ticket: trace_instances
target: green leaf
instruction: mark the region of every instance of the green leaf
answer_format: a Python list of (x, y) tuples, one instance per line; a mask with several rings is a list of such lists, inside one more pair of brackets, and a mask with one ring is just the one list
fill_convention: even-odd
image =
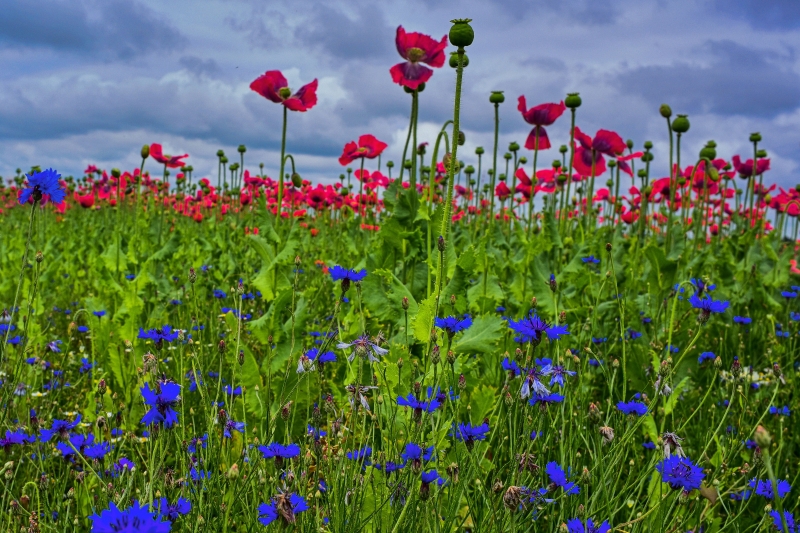
[(497, 344), (503, 336), (504, 323), (503, 319), (497, 316), (489, 315), (491, 316), (481, 316), (474, 319), (473, 325), (469, 328), (456, 340), (452, 350), (456, 353), (470, 354), (473, 353), (493, 353), (497, 348)]
[(674, 409), (680, 395), (683, 390), (685, 389), (689, 382), (689, 376), (683, 378), (673, 390), (671, 394), (665, 403), (664, 408), (664, 414), (667, 415), (671, 413)]
[(414, 318), (412, 327), (415, 339), (420, 342), (425, 343), (430, 340), (431, 330), (433, 323), (433, 319), (436, 302), (436, 298), (433, 294), (418, 305), (418, 311)]

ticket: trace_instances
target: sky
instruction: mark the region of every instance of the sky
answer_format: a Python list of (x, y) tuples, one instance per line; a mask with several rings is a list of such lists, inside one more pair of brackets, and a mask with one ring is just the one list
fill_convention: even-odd
[[(393, 83), (388, 69), (401, 61), (393, 43), (398, 25), (442, 39), (454, 18), (471, 18), (475, 36), (464, 78), (461, 124), (467, 140), (458, 158), (475, 165), (477, 145), (490, 152), (493, 140), (493, 106), (487, 101), (491, 90), (504, 90), (507, 99), (500, 107), (500, 154), (514, 141), (523, 144), (530, 128), (517, 110), (517, 98), (524, 94), (529, 105), (562, 100), (568, 92), (579, 92), (584, 103), (577, 112), (577, 125), (590, 135), (600, 128), (614, 130), (640, 148), (647, 139), (654, 143), (653, 175), (668, 174), (668, 127), (657, 111), (662, 102), (690, 118), (691, 128), (683, 137), (684, 162), (693, 159), (708, 140), (716, 140), (719, 157), (753, 153), (749, 133), (759, 131), (773, 165), (767, 180), (789, 187), (800, 182), (800, 2), (793, 0), (465, 0), (324, 1), (196, 0), (5, 0), (0, 25), (0, 175), (10, 178), (16, 168), (53, 167), (64, 175), (79, 175), (88, 164), (129, 170), (139, 166), (141, 145), (160, 142), (168, 154), (188, 153), (195, 177), (217, 177), (216, 150), (223, 149), (231, 160), (238, 160), (237, 145), (246, 145), (245, 168), (278, 174), (282, 108), (248, 89), (251, 81), (267, 70), (282, 70), (293, 89), (318, 78), (318, 105), (306, 113), (289, 113), (287, 149), (296, 159), (298, 172), (306, 179), (331, 183), (343, 170), (337, 160), (344, 144), (367, 132), (390, 144), (383, 159), (399, 163), (408, 125), (411, 97)], [(455, 71), (447, 66), (437, 69), (420, 98), (420, 141), (433, 142), (443, 122), (452, 117)], [(540, 162), (557, 158), (557, 146), (568, 143), (569, 121), (567, 113), (548, 130), (554, 149), (540, 154)], [(161, 171), (152, 160), (147, 169)]]

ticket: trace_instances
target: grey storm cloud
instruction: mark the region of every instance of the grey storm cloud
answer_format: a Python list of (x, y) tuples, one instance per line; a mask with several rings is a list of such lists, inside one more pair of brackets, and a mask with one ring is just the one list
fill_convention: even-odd
[(796, 0), (714, 0), (713, 5), (718, 12), (740, 19), (755, 28), (771, 30), (790, 30), (800, 28), (800, 3)]
[(135, 0), (6, 0), (0, 8), (2, 12), (0, 19), (0, 43), (8, 47), (29, 48), (44, 48), (59, 52), (70, 52), (110, 59), (129, 59), (154, 51), (169, 51), (181, 48), (187, 42), (185, 37), (171, 24), (145, 5)]
[(702, 48), (711, 58), (707, 64), (694, 64), (681, 61), (665, 66), (652, 65), (630, 69), (620, 74), (615, 81), (617, 87), (624, 93), (641, 95), (652, 104), (669, 103), (676, 109), (692, 113), (706, 112), (723, 115), (737, 115), (755, 117), (771, 117), (792, 111), (800, 105), (800, 76), (792, 67), (794, 60), (793, 53), (782, 55), (773, 51), (762, 50), (746, 47), (729, 40), (708, 42)]

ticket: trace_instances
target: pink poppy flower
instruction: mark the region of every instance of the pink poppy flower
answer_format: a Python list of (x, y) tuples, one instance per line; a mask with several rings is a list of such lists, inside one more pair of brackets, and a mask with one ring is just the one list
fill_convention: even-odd
[(582, 175), (588, 176), (592, 174), (592, 155), (593, 151), (595, 155), (594, 166), (594, 175), (598, 176), (604, 173), (606, 169), (604, 154), (613, 157), (621, 156), (627, 147), (625, 143), (617, 133), (607, 130), (599, 129), (593, 140), (576, 126), (575, 131), (575, 139), (582, 145), (575, 150), (574, 169)]
[[(527, 138), (524, 148), (532, 150), (536, 149), (540, 150), (549, 149), (551, 145), (544, 126), (550, 126), (561, 116), (566, 109), (564, 102), (557, 103), (547, 103), (538, 105), (529, 109), (527, 108), (525, 96), (520, 96), (518, 100), (518, 109), (522, 114), (524, 120), (528, 123), (534, 126)], [(538, 133), (538, 147), (537, 144), (537, 131)]]
[(160, 163), (164, 164), (169, 168), (179, 168), (185, 165), (185, 161), (181, 159), (188, 157), (188, 154), (184, 154), (179, 156), (172, 156), (162, 153), (162, 145), (154, 142), (150, 147), (150, 156)]
[(275, 103), (280, 103), (290, 110), (295, 111), (304, 112), (315, 106), (317, 102), (317, 98), (316, 91), (319, 83), (316, 78), (310, 83), (303, 86), (293, 95), (288, 86), (288, 82), (280, 71), (274, 70), (267, 72), (259, 77), (250, 84), (250, 88), (262, 96)]
[[(753, 175), (753, 159), (749, 159), (742, 163), (740, 156), (736, 155), (732, 159), (733, 166), (742, 178), (746, 178)], [(759, 159), (756, 166), (756, 175), (760, 175), (770, 169), (770, 159)]]
[(407, 61), (397, 64), (390, 69), (390, 73), (394, 82), (415, 91), (420, 84), (428, 81), (434, 72), (430, 69), (422, 64), (423, 63), (438, 69), (444, 65), (445, 57), (444, 50), (447, 46), (449, 38), (445, 35), (439, 43), (431, 37), (417, 32), (407, 33), (402, 26), (398, 26), (396, 36), (396, 46), (399, 54)]
[(356, 159), (361, 158), (373, 159), (377, 157), (387, 148), (387, 144), (379, 140), (370, 134), (359, 136), (358, 143), (351, 141), (344, 146), (343, 152), (339, 159), (340, 165), (346, 166)]
[(631, 177), (633, 177), (633, 173), (631, 168), (627, 161), (630, 161), (631, 159), (638, 158), (642, 157), (643, 152), (637, 152), (622, 156), (617, 158), (617, 163), (620, 169)]

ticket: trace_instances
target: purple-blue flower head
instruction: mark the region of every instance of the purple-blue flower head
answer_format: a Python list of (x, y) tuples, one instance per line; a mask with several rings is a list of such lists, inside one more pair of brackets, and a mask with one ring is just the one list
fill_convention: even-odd
[(292, 443), (285, 445), (275, 442), (268, 445), (262, 445), (257, 448), (262, 454), (263, 458), (268, 459), (274, 458), (277, 462), (284, 459), (290, 459), (299, 456), (301, 452), (300, 446), (298, 444)]
[(733, 318), (733, 322), (737, 324), (741, 324), (744, 325), (749, 324), (753, 321), (750, 317), (738, 316), (734, 316)]
[(445, 480), (439, 476), (439, 475), (436, 469), (421, 473), (421, 481), (423, 485), (430, 485), (431, 483), (435, 483), (440, 486), (444, 484)]
[[(774, 494), (772, 482), (768, 479), (764, 480), (759, 480), (755, 478), (749, 481), (749, 486), (755, 490), (755, 494), (770, 500), (774, 499)], [(777, 493), (779, 498), (783, 498), (791, 491), (791, 486), (789, 482), (785, 480), (777, 480)]]
[(401, 458), (406, 462), (419, 465), (423, 461), (431, 461), (433, 458), (434, 447), (432, 446), (424, 448), (417, 444), (412, 442), (406, 444), (404, 451), (401, 455)]
[(144, 387), (140, 389), (145, 402), (150, 408), (140, 421), (147, 426), (157, 423), (163, 424), (166, 428), (170, 428), (177, 423), (179, 413), (173, 408), (180, 400), (180, 385), (168, 382), (159, 383), (160, 391), (151, 390), (149, 383), (145, 383)]
[(358, 272), (352, 269), (348, 269), (338, 265), (329, 268), (329, 273), (333, 281), (341, 281), (341, 289), (344, 294), (349, 288), (351, 283), (360, 283), (366, 276), (368, 272), (364, 269)]
[(730, 302), (713, 299), (709, 296), (701, 298), (696, 294), (693, 294), (689, 299), (690, 304), (695, 308), (700, 310), (700, 320), (704, 321), (708, 319), (711, 313), (721, 313), (727, 310)]
[(568, 520), (566, 524), (567, 526), (568, 533), (606, 533), (610, 532), (611, 528), (610, 524), (606, 521), (596, 525), (591, 518), (587, 519), (585, 524), (578, 518), (573, 518)]
[(583, 263), (599, 264), (601, 260), (597, 258), (592, 255), (589, 256), (580, 258), (581, 259)]
[(454, 424), (450, 432), (450, 435), (455, 437), (458, 441), (463, 441), (469, 450), (472, 449), (476, 441), (480, 441), (485, 440), (487, 435), (490, 430), (488, 422), (484, 421), (481, 425), (473, 426), (469, 423), (462, 423)]
[(3, 448), (7, 452), (15, 445), (22, 445), (35, 442), (37, 438), (33, 435), (27, 435), (21, 428), (14, 431), (6, 430), (4, 438), (0, 438), (0, 448)]
[(519, 366), (516, 361), (510, 360), (507, 356), (501, 363), (503, 369), (510, 373), (514, 373), (512, 377), (516, 377), (521, 374), (521, 370)]
[(223, 435), (226, 438), (232, 438), (232, 431), (236, 431), (240, 433), (244, 433), (245, 427), (245, 422), (238, 422), (231, 420), (227, 420), (224, 426)]
[(557, 384), (562, 388), (565, 384), (565, 377), (570, 377), (576, 375), (576, 372), (568, 370), (562, 365), (553, 365), (552, 362), (543, 366), (542, 373), (550, 376), (550, 381), (549, 385), (552, 386)]
[[(794, 517), (792, 513), (788, 511), (784, 511), (783, 519), (784, 517), (788, 528), (788, 532), (783, 533), (796, 533), (800, 532), (800, 527), (796, 523)], [(773, 524), (778, 531), (783, 531), (783, 522), (780, 513), (774, 510), (769, 513), (773, 520)]]
[(716, 357), (716, 355), (712, 352), (702, 352), (698, 358), (698, 363), (702, 364), (706, 361), (713, 361)]
[(131, 507), (122, 511), (113, 501), (109, 505), (109, 509), (103, 510), (99, 515), (95, 514), (89, 517), (92, 522), (92, 533), (135, 533), (139, 532), (156, 533), (169, 533), (172, 523), (168, 521), (162, 521), (161, 517), (156, 517), (147, 505), (143, 506), (135, 500)]
[(50, 429), (40, 429), (40, 440), (43, 442), (47, 442), (55, 435), (62, 439), (64, 439), (68, 437), (71, 430), (78, 426), (83, 416), (79, 414), (73, 422), (69, 422), (61, 420), (54, 419)]
[(656, 466), (656, 470), (661, 473), (663, 482), (668, 483), (674, 489), (681, 489), (688, 492), (694, 489), (699, 489), (705, 476), (702, 469), (696, 465), (687, 457), (680, 457), (676, 455), (671, 455), (670, 457), (663, 460)]
[(151, 329), (146, 331), (140, 327), (138, 338), (142, 339), (151, 340), (157, 345), (161, 342), (172, 342), (178, 339), (178, 332), (173, 332), (171, 326), (165, 325), (161, 328)]
[(276, 520), (281, 519), (287, 524), (294, 524), (296, 521), (296, 514), (309, 510), (309, 508), (303, 497), (293, 493), (281, 493), (271, 499), (269, 503), (262, 503), (258, 508), (259, 515), (258, 520), (264, 525), (268, 525)]
[(155, 501), (156, 508), (160, 516), (168, 520), (173, 521), (177, 520), (182, 515), (188, 514), (191, 510), (191, 502), (183, 497), (179, 497), (177, 501), (173, 504), (169, 504), (166, 498), (163, 497)]
[(363, 448), (347, 452), (346, 457), (351, 460), (355, 461), (359, 461), (372, 455), (372, 448), (368, 446), (363, 447)]
[(22, 191), (18, 199), (20, 204), (23, 205), (28, 202), (31, 197), (37, 202), (44, 204), (49, 201), (55, 204), (61, 204), (66, 196), (66, 192), (61, 186), (59, 181), (61, 176), (54, 169), (50, 168), (40, 172), (35, 172), (27, 176), (27, 186)]
[(541, 395), (537, 393), (532, 396), (529, 401), (530, 405), (541, 405), (543, 408), (549, 406), (550, 404), (563, 402), (565, 398), (564, 396), (556, 393), (552, 393)]
[(552, 461), (547, 464), (545, 470), (551, 482), (552, 483), (563, 489), (565, 494), (570, 495), (579, 494), (580, 490), (579, 486), (573, 482), (568, 481), (568, 474), (556, 462)]
[(528, 316), (517, 321), (513, 320), (508, 321), (510, 328), (519, 335), (515, 338), (515, 342), (530, 342), (538, 345), (542, 338), (542, 334), (547, 335), (548, 339), (552, 341), (558, 340), (561, 336), (569, 334), (567, 325), (550, 325), (542, 319), (532, 310)]
[(618, 410), (627, 415), (633, 415), (642, 416), (646, 414), (648, 410), (647, 406), (641, 402), (633, 401), (628, 402), (620, 402), (616, 405)]
[(466, 315), (460, 319), (454, 316), (450, 316), (443, 318), (435, 317), (435, 326), (445, 330), (451, 338), (457, 333), (465, 330), (472, 326), (472, 318), (468, 315)]

